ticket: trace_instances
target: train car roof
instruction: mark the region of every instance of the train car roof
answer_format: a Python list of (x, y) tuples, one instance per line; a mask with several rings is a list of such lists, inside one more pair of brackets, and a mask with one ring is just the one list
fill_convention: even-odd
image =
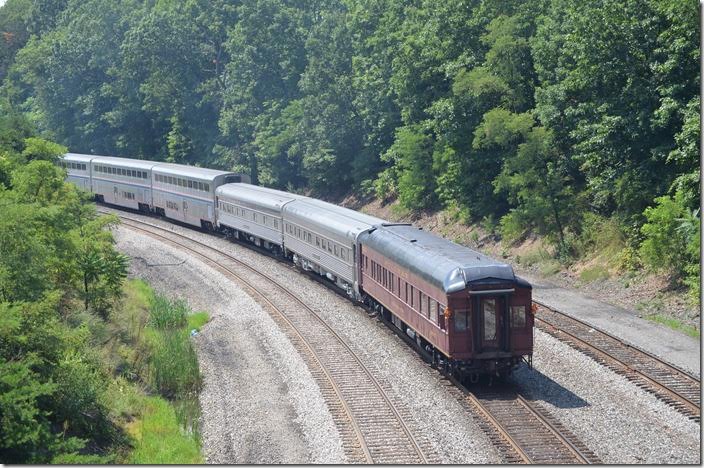
[(153, 170), (156, 172), (164, 174), (195, 178), (203, 180), (213, 181), (215, 179), (220, 176), (227, 175), (240, 175), (232, 172), (223, 171), (212, 169), (193, 166), (169, 163), (157, 163)]
[(80, 154), (74, 153), (68, 153), (64, 155), (63, 155), (62, 159), (69, 161), (89, 162), (97, 156), (91, 155)]
[(459, 291), (472, 284), (480, 284), (501, 281), (507, 281), (530, 287), (528, 283), (516, 277), (511, 266), (491, 258), (481, 253), (460, 245), (411, 225), (384, 225), (370, 232), (362, 234), (360, 241), (363, 246), (367, 246), (398, 263), (448, 293)]
[(293, 201), (285, 205), (284, 210), (287, 214), (303, 218), (324, 228), (335, 232), (339, 235), (345, 236), (353, 240), (362, 232), (376, 225), (380, 225), (386, 222), (385, 220), (312, 198), (306, 198)]
[(102, 163), (117, 166), (150, 170), (158, 163), (152, 161), (127, 158), (104, 156), (92, 156), (92, 164), (97, 164)]
[(294, 200), (304, 199), (308, 197), (300, 195), (260, 186), (253, 185), (246, 183), (230, 183), (219, 186), (216, 190), (216, 195), (224, 200), (230, 199), (242, 201), (254, 205), (266, 207), (279, 212), (285, 204)]

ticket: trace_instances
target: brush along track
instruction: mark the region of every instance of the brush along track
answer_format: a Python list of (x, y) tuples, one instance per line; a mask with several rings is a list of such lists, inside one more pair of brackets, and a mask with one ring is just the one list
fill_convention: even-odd
[(580, 351), (641, 387), (696, 422), (700, 422), (700, 412), (701, 390), (700, 380), (684, 371), (599, 329), (538, 302), (534, 301), (539, 306), (535, 316), (535, 322), (539, 329), (555, 337)]
[(451, 376), (447, 381), (459, 390), (458, 400), (472, 411), (479, 425), (485, 432), (501, 454), (506, 462), (512, 464), (601, 464), (601, 460), (555, 418), (544, 410), (532, 404), (523, 397), (510, 385), (501, 384), (489, 387), (483, 386), (472, 392)]
[(226, 275), (235, 278), (265, 303), (278, 325), (287, 330), (292, 342), (301, 353), (318, 384), (339, 430), (345, 451), (351, 462), (404, 464), (413, 463), (438, 463), (437, 457), (427, 441), (414, 436), (406, 421), (412, 418), (398, 401), (393, 401), (388, 388), (378, 382), (369, 370), (341, 337), (312, 309), (269, 276), (256, 270), (242, 261), (200, 242), (167, 229), (119, 214), (124, 226), (193, 253)]

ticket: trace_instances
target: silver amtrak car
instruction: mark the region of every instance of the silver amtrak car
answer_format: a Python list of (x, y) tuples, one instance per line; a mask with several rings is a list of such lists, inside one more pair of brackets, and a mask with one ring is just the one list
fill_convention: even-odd
[(230, 183), (220, 186), (216, 189), (217, 205), (217, 223), (219, 228), (232, 237), (249, 241), (259, 246), (278, 253), (284, 253), (282, 209), (286, 204), (306, 197), (269, 188), (243, 183)]
[(67, 170), (67, 178), (66, 180), (73, 183), (80, 188), (87, 191), (91, 191), (91, 161), (95, 156), (71, 153), (67, 153), (62, 159), (58, 161), (58, 165)]
[(359, 273), (356, 267), (357, 247), (357, 239), (360, 234), (386, 222), (385, 220), (371, 216), (315, 199), (305, 198), (287, 203), (283, 208), (284, 232), (284, 244), (287, 251), (292, 252), (294, 262), (306, 270), (314, 271), (327, 277), (346, 291), (349, 296), (359, 299)]
[(91, 158), (91, 190), (97, 197), (99, 201), (149, 212), (152, 203), (151, 172), (156, 163), (150, 161), (113, 157), (83, 155)]
[(158, 214), (181, 222), (208, 229), (212, 229), (216, 226), (215, 213), (215, 192), (217, 187), (223, 184), (242, 181), (242, 175), (223, 171), (176, 164), (157, 163), (152, 171), (153, 201), (153, 208)]

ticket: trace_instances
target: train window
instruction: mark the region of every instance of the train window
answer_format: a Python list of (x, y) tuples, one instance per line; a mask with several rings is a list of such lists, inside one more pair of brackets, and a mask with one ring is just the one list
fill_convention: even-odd
[(276, 229), (278, 229), (278, 221), (279, 220), (275, 219), (273, 221), (273, 227)]
[(310, 233), (307, 234), (308, 239), (308, 243), (312, 244), (312, 234)]
[(467, 321), (468, 315), (466, 310), (461, 311), (455, 311), (454, 316), (454, 325), (455, 331), (460, 332), (464, 332), (468, 330)]
[(341, 249), (340, 254), (341, 258), (343, 261), (347, 261), (347, 256), (346, 249)]
[(320, 239), (317, 235), (315, 239), (316, 241), (316, 247), (320, 248)]
[(438, 322), (438, 303), (433, 299), (429, 297), (428, 302), (429, 306), (428, 307), (431, 321), (437, 324)]
[(427, 310), (426, 312), (427, 305), (425, 302), (425, 297), (424, 293), (419, 291), (419, 310), (421, 314), (426, 314)]
[(205, 183), (207, 184), (204, 184), (204, 191), (208, 192), (210, 191), (209, 184)]
[(203, 185), (203, 183), (201, 182), (197, 182), (198, 186), (198, 190), (201, 191), (203, 191), (204, 190)]
[(442, 306), (444, 305), (438, 303), (438, 317), (440, 328), (445, 331), (445, 306)]
[(253, 221), (257, 222), (255, 221), (257, 221), (257, 214), (256, 212), (252, 212), (252, 217)]
[(334, 255), (337, 256), (338, 256), (338, 249), (337, 245), (334, 245)]
[(193, 187), (193, 182), (190, 180), (188, 180), (187, 183), (189, 189), (192, 189)]
[(401, 295), (401, 280), (402, 279), (398, 278), (397, 283), (397, 295), (400, 299)]
[(415, 289), (411, 284), (410, 289), (410, 304), (412, 308), (415, 308), (414, 303)]
[(496, 301), (493, 299), (485, 299), (481, 301), (482, 308), (483, 330), (484, 328), (483, 339), (486, 341), (492, 341), (496, 339), (497, 324), (496, 323)]
[(526, 324), (526, 310), (525, 306), (511, 306), (511, 328), (524, 328)]

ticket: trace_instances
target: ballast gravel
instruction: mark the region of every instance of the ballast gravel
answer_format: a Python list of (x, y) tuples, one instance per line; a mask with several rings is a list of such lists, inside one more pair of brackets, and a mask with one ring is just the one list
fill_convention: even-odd
[(283, 463), (289, 464), (318, 463), (330, 464), (347, 462), (339, 435), (318, 387), (302, 359), (268, 314), (252, 299), (221, 274), (197, 259), (144, 235), (120, 228), (115, 233), (118, 248), (132, 258), (130, 274), (148, 281), (158, 292), (186, 300), (193, 309), (207, 311), (212, 318), (194, 338), (204, 383), (200, 398), (202, 411), (201, 434), (204, 454), (208, 463), (226, 464)]
[[(530, 397), (557, 417), (606, 463), (700, 463), (699, 426), (625, 379), (557, 340), (535, 330), (534, 369), (522, 368), (513, 377)], [(306, 301), (342, 335), (381, 381), (393, 391), (406, 407), (435, 450), (442, 463), (500, 463), (501, 459), (492, 445), (435, 371), (431, 369), (404, 343), (384, 326), (369, 318), (364, 310), (299, 273), (294, 268), (229, 241), (148, 217), (148, 223), (161, 225), (235, 256), (276, 278)], [(208, 309), (199, 303), (208, 304), (214, 316), (230, 316), (222, 311), (222, 299), (233, 301), (229, 308), (247, 311), (249, 327), (229, 327), (225, 333), (213, 330), (223, 324), (215, 319), (204, 328), (199, 340), (210, 335), (219, 337), (218, 343), (210, 345), (211, 353), (224, 346), (230, 359), (239, 359), (245, 368), (256, 368), (257, 358), (246, 356), (254, 349), (262, 349), (262, 334), (286, 341), (272, 320), (249, 297), (238, 291), (234, 284), (205, 265), (178, 252), (170, 252), (171, 257), (186, 259), (189, 269), (174, 270), (139, 267), (135, 272), (165, 292), (181, 294), (198, 309)], [(220, 435), (223, 416), (214, 424), (207, 420), (213, 412), (208, 406), (222, 404), (223, 398), (206, 397), (202, 397), (203, 413), (203, 439), (206, 453), (220, 454), (219, 459), (209, 455), (209, 462), (234, 463), (242, 459), (241, 454), (220, 446), (228, 444), (238, 450), (247, 444), (233, 444)], [(327, 443), (327, 430), (315, 432), (314, 425), (304, 426), (303, 418), (313, 417), (332, 420), (315, 412), (328, 412), (320, 396), (321, 405), (310, 406), (312, 412), (307, 413), (293, 404), (282, 407), (298, 416), (291, 433), (304, 433), (299, 438), (302, 447)], [(267, 360), (270, 385), (283, 377), (304, 375), (319, 397), (319, 392), (303, 362), (289, 343), (289, 353), (278, 353), (282, 361)], [(118, 247), (133, 257), (173, 250), (150, 238), (118, 229)], [(251, 382), (232, 371), (233, 381), (216, 387), (234, 386), (242, 399), (258, 398)], [(208, 378), (218, 379), (215, 373), (206, 371), (211, 364), (205, 353), (199, 353), (208, 388)], [(272, 427), (256, 423), (251, 426), (261, 436)], [(318, 448), (318, 452), (309, 448), (310, 458), (302, 463), (313, 462), (312, 453), (341, 453)], [(291, 390), (287, 384), (277, 387), (278, 395)], [(253, 456), (269, 456), (252, 462), (271, 459), (271, 454), (251, 452)], [(245, 411), (245, 405), (258, 405), (239, 401), (239, 411)], [(291, 359), (298, 367), (287, 373)], [(217, 295), (207, 291), (214, 288), (222, 292)], [(276, 341), (278, 349), (286, 349), (283, 343)], [(340, 450), (338, 436), (334, 445)], [(213, 431), (204, 430), (209, 424)], [(139, 258), (132, 264), (139, 266)]]
[(556, 339), (536, 329), (535, 338), (534, 370), (523, 368), (511, 376), (533, 400), (548, 409), (606, 464), (700, 464), (700, 426), (624, 378)]

